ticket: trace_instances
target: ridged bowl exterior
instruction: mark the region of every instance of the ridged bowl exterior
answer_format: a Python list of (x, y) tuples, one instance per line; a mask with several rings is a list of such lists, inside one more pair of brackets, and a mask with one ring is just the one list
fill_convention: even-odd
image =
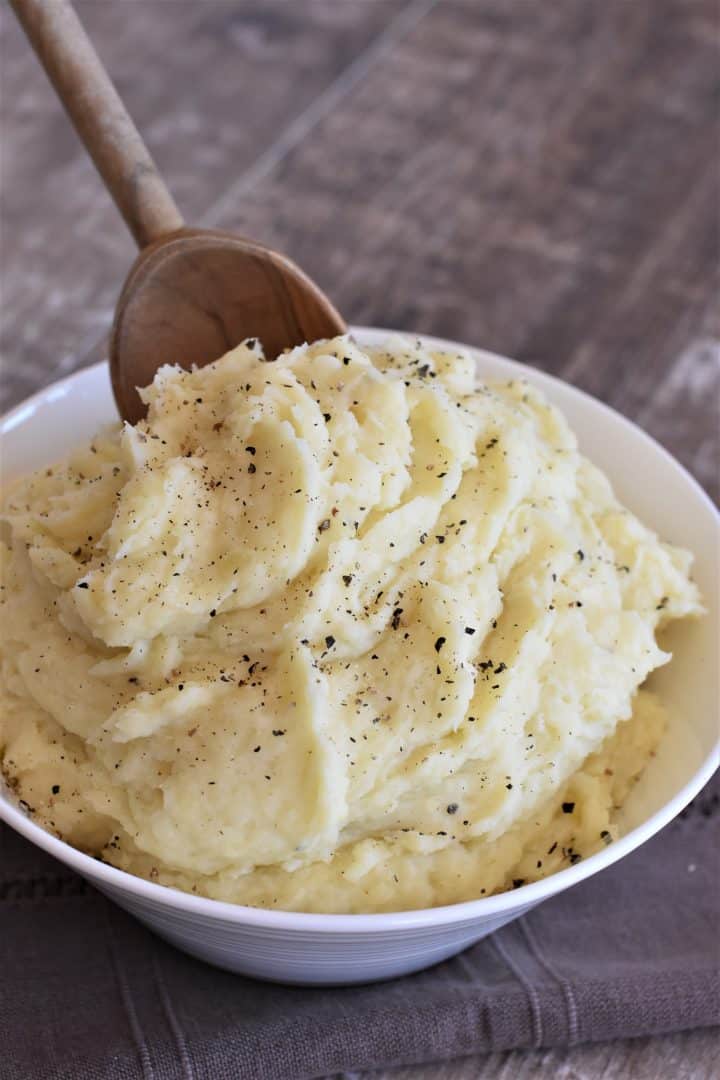
[(212, 914), (204, 917), (195, 913), (168, 910), (162, 903), (149, 902), (129, 896), (125, 890), (102, 887), (101, 891), (167, 941), (188, 953), (221, 968), (261, 979), (299, 985), (345, 985), (371, 982), (412, 973), (449, 958), (530, 909), (534, 904), (522, 904), (509, 913), (483, 917), (471, 917), (448, 925), (395, 929), (359, 934), (353, 931), (328, 933), (324, 930), (280, 929), (238, 924)]

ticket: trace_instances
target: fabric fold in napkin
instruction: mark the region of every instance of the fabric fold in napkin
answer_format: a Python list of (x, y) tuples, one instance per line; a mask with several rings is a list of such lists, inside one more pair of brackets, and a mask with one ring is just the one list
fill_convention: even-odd
[(717, 777), (686, 812), (653, 840), (609, 870), (547, 902), (455, 958), (423, 973), (387, 983), (346, 989), (299, 989), (260, 983), (211, 968), (165, 944), (58, 863), (3, 826), (0, 833), (0, 1072), (5, 1080), (176, 1080), (297, 1080), (345, 1071), (424, 1062), (502, 1049), (551, 1046), (668, 1032), (720, 1023), (720, 834), (718, 830), (720, 783)]

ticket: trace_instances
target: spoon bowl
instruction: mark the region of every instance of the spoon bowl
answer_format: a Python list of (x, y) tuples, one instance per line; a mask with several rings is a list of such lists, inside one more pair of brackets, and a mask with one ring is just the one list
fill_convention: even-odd
[(184, 228), (154, 242), (140, 252), (129, 274), (117, 305), (109, 349), (111, 378), (116, 403), (123, 418), (134, 424), (147, 411), (136, 389), (150, 384), (159, 366), (174, 363), (186, 368), (214, 361), (247, 337), (259, 338), (270, 360), (289, 347), (346, 332), (345, 322), (321, 290), (288, 258), (267, 247), (226, 232)]
[(109, 353), (113, 392), (122, 419), (135, 423), (146, 411), (136, 388), (149, 385), (159, 367), (170, 362), (187, 368), (212, 362), (248, 336), (260, 339), (270, 360), (289, 347), (346, 332), (345, 322), (319, 288), (287, 257), (256, 242), (224, 232), (188, 228), (69, 0), (11, 0), (14, 10), (68, 114), (141, 251), (126, 280), (116, 308)]

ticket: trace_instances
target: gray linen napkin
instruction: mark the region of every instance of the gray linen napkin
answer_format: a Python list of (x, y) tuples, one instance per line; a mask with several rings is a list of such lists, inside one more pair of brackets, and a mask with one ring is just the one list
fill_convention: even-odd
[(720, 843), (720, 780), (716, 778), (687, 811), (655, 839), (611, 869), (552, 900), (457, 957), (426, 972), (385, 984), (340, 990), (287, 988), (256, 982), (213, 969), (165, 945), (63, 867), (4, 827), (0, 832), (0, 1075), (5, 1080), (246, 1080), (298, 1080), (340, 1071), (433, 1061), (482, 1051), (548, 1046), (666, 1032), (720, 1023)]

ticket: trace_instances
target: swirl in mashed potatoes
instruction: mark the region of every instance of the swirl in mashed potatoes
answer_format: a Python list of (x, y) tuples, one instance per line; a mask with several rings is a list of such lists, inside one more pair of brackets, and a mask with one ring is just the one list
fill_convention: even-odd
[(245, 343), (201, 371), (163, 367), (145, 393), (148, 420), (108, 430), (63, 463), (23, 479), (6, 496), (1, 657), (3, 678), (0, 749), (5, 777), (39, 820), (66, 840), (131, 872), (209, 897), (279, 909), (362, 912), (418, 908), (475, 898), (545, 875), (588, 855), (617, 836), (614, 812), (663, 733), (662, 709), (642, 684), (669, 656), (655, 643), (658, 626), (701, 610), (686, 553), (663, 543), (617, 502), (605, 477), (582, 456), (563, 417), (523, 381), (478, 386), (472, 353), (435, 351), (407, 339), (368, 349), (345, 337), (301, 347), (267, 364), (255, 342)]

